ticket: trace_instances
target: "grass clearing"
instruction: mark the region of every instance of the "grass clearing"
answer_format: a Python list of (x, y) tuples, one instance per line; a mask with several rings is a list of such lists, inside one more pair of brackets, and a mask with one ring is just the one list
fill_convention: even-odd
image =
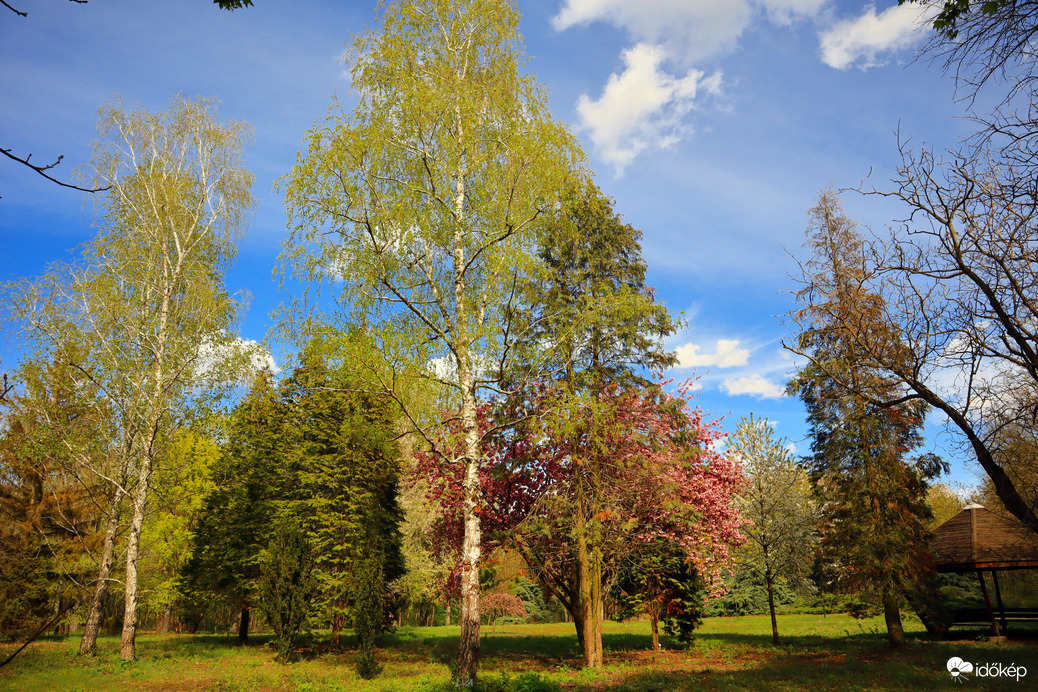
[[(911, 642), (905, 651), (888, 652), (880, 618), (858, 622), (844, 615), (784, 615), (778, 621), (783, 645), (772, 646), (768, 616), (706, 619), (691, 651), (675, 650), (671, 639), (663, 637), (664, 652), (652, 653), (648, 622), (607, 623), (604, 631), (605, 665), (601, 671), (583, 670), (572, 624), (498, 626), (495, 635), (486, 627), (482, 645), (481, 681), (487, 690), (530, 692), (613, 690), (631, 692), (699, 690), (895, 690), (953, 690), (958, 686), (946, 669), (946, 661), (955, 655), (977, 665), (991, 663), (1028, 669), (1023, 679), (968, 676), (969, 689), (987, 690), (1030, 689), (1038, 678), (1038, 639), (1028, 638), (1001, 643), (988, 643), (981, 630), (963, 631), (958, 641), (935, 641), (926, 636), (917, 620), (905, 618)], [(342, 651), (332, 651), (321, 636), (301, 647), (301, 660), (286, 667), (273, 663), (274, 654), (261, 636), (247, 647), (238, 647), (234, 637), (225, 635), (141, 635), (138, 639), (139, 662), (129, 664), (118, 659), (118, 638), (103, 638), (97, 658), (78, 657), (78, 637), (51, 638), (36, 642), (0, 672), (0, 690), (235, 690), (257, 692), (268, 690), (423, 691), (451, 690), (448, 667), (456, 651), (459, 627), (403, 628), (385, 637), (377, 655), (385, 670), (377, 680), (362, 681), (352, 669), (356, 653), (348, 640)], [(0, 645), (0, 656), (5, 656), (17, 645)]]

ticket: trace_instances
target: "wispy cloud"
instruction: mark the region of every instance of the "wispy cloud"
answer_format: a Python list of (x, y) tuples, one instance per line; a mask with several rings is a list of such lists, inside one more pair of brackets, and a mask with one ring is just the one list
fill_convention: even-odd
[(926, 29), (938, 8), (931, 5), (907, 4), (891, 7), (877, 14), (874, 6), (869, 6), (860, 17), (840, 22), (819, 34), (822, 58), (823, 62), (833, 68), (843, 70), (855, 66), (865, 69), (883, 64), (881, 56), (913, 46), (925, 38)]
[(553, 20), (553, 26), (560, 31), (575, 26), (601, 21), (625, 30), (634, 42), (662, 45), (669, 58), (686, 66), (712, 59), (736, 48), (739, 38), (757, 17), (764, 17), (775, 23), (788, 24), (798, 17), (813, 16), (826, 4), (827, 0), (681, 0), (567, 0)]

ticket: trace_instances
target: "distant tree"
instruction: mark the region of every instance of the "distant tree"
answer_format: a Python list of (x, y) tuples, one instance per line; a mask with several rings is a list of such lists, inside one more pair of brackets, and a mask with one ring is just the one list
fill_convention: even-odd
[(817, 517), (807, 474), (799, 465), (788, 448), (788, 440), (774, 439), (772, 427), (767, 420), (755, 419), (752, 414), (741, 419), (731, 441), (734, 453), (738, 455), (747, 483), (739, 496), (738, 505), (743, 518), (749, 522), (739, 529), (748, 540), (741, 553), (762, 571), (766, 583), (774, 644), (779, 644), (774, 592), (775, 579), (780, 576), (789, 579), (803, 579), (816, 547)]
[[(536, 228), (556, 205), (559, 193), (581, 157), (575, 137), (549, 116), (546, 96), (521, 69), (523, 59), (518, 30), (519, 16), (512, 0), (404, 0), (384, 4), (380, 30), (358, 36), (347, 58), (358, 105), (348, 114), (335, 105), (326, 121), (315, 126), (286, 184), (292, 234), (281, 259), (304, 279), (327, 283), (336, 294), (338, 312), (327, 320), (344, 329), (359, 325), (374, 336), (382, 360), (372, 371), (387, 391), (396, 393), (399, 378), (419, 376), (440, 381), (451, 391), (465, 436), (458, 463), (465, 467), (466, 523), (461, 601), (461, 635), (456, 680), (473, 684), (478, 666), (480, 518), (475, 511), (482, 503), (479, 469), (483, 459), (476, 414), (478, 392), (498, 385), (500, 365), (511, 358), (510, 346), (528, 335), (515, 333), (507, 319), (521, 276), (530, 270)], [(294, 331), (300, 322), (319, 321), (307, 304), (299, 304), (283, 323)], [(410, 409), (408, 413), (431, 440), (430, 431)]]
[(927, 488), (926, 497), (926, 502), (933, 516), (929, 528), (934, 528), (961, 511), (966, 506), (967, 501), (961, 494), (945, 483), (934, 483)]
[[(798, 594), (784, 578), (778, 577), (774, 579), (770, 593), (763, 571), (752, 562), (737, 562), (732, 575), (725, 583), (726, 590), (724, 595), (705, 603), (704, 613), (708, 616), (737, 616), (765, 614), (770, 612), (770, 603), (780, 606), (794, 603), (798, 598)], [(809, 572), (808, 577), (814, 577), (813, 573)], [(738, 561), (738, 551), (735, 556)]]
[(522, 600), (518, 596), (505, 592), (491, 592), (485, 596), (483, 608), (488, 624), (492, 624), (495, 633), (497, 621), (502, 617), (509, 617), (525, 619), (529, 615)]
[[(863, 364), (856, 351), (856, 335), (847, 333), (849, 323), (871, 335), (893, 353), (899, 348), (899, 337), (879, 320), (883, 299), (866, 290), (864, 245), (853, 222), (844, 215), (833, 192), (821, 192), (817, 205), (811, 210), (806, 242), (812, 257), (804, 263), (803, 289), (797, 295), (803, 306), (795, 316), (802, 329), (793, 348), (808, 357), (787, 387), (803, 401), (808, 413), (812, 454), (805, 459), (821, 506), (822, 546), (829, 560), (837, 566), (840, 582), (845, 588), (870, 590), (881, 595), (890, 646), (899, 648), (905, 641), (900, 614), (900, 599), (933, 567), (927, 551), (929, 510), (925, 502), (927, 483), (943, 466), (932, 454), (911, 461), (907, 454), (919, 446), (926, 404), (910, 398), (906, 399), (899, 381)], [(901, 400), (905, 403), (883, 406), (873, 402)]]

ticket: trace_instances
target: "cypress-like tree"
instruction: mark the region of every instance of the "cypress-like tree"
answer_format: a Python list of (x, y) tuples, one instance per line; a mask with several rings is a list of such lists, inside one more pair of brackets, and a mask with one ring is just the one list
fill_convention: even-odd
[(208, 600), (209, 595), (216, 594), (230, 601), (234, 607), (240, 608), (239, 641), (244, 644), (248, 638), (251, 608), (258, 602), (258, 580), (261, 573), (260, 552), (270, 541), (272, 515), (278, 501), (284, 498), (292, 481), (283, 463), (286, 444), (285, 406), (280, 400), (269, 373), (263, 372), (256, 376), (249, 392), (232, 413), (227, 438), (212, 472), (215, 488), (205, 501), (193, 538), (193, 553), (184, 571), (187, 584), (197, 599)]
[[(322, 352), (324, 344), (315, 340), (303, 353), (302, 362), (283, 385), (283, 393), (295, 438), (288, 461), (297, 478), (291, 510), (301, 521), (315, 555), (315, 577), (319, 585), (317, 607), (331, 618), (333, 641), (337, 645), (341, 629), (352, 619), (362, 647), (362, 659), (370, 658), (375, 635), (381, 632), (386, 601), (387, 583), (403, 575), (400, 526), (403, 517), (397, 503), (399, 456), (390, 399), (365, 393), (347, 370), (330, 362)], [(364, 672), (375, 673), (375, 667), (366, 664)]]
[[(278, 603), (263, 603), (260, 592), (264, 569), (261, 560), (289, 560), (296, 538), (274, 535), (272, 516), (297, 528), (308, 549), (312, 614), (330, 620), (335, 645), (342, 630), (352, 622), (361, 645), (360, 672), (376, 675), (372, 647), (386, 620), (388, 583), (403, 574), (400, 531), (401, 513), (397, 504), (399, 454), (390, 399), (363, 392), (347, 366), (333, 360), (329, 343), (316, 338), (301, 352), (300, 363), (276, 389), (267, 374), (258, 375), (251, 391), (235, 410), (221, 458), (214, 471), (215, 490), (207, 500), (195, 536), (195, 551), (186, 571), (196, 590), (225, 595), (242, 608), (239, 639), (246, 641), (250, 607), (258, 604), (284, 620), (286, 635), (278, 641), (288, 647), (295, 616), (280, 609), (298, 610), (285, 590), (294, 581), (287, 575), (279, 586), (266, 584), (267, 597), (277, 597)], [(287, 653), (280, 651), (279, 660), (287, 660)]]
[(305, 533), (293, 517), (283, 515), (278, 517), (267, 548), (260, 556), (261, 575), (258, 581), (261, 608), (273, 630), (277, 652), (276, 660), (281, 663), (288, 663), (293, 659), (295, 638), (308, 620), (313, 608), (311, 600), (316, 588), (314, 573), (314, 555)]

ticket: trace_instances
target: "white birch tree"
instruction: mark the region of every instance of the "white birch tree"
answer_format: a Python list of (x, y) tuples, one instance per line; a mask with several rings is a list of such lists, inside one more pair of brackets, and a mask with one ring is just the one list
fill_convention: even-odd
[[(298, 333), (302, 321), (322, 320), (343, 331), (360, 329), (370, 333), (383, 359), (369, 368), (387, 390), (398, 391), (405, 373), (439, 381), (452, 393), (450, 404), (459, 419), (465, 492), (465, 535), (462, 558), (461, 633), (456, 682), (474, 684), (479, 648), (480, 481), (481, 437), (476, 414), (480, 390), (496, 387), (518, 337), (509, 318), (519, 297), (520, 276), (531, 269), (538, 225), (551, 215), (581, 156), (572, 133), (549, 117), (546, 96), (531, 76), (523, 74), (517, 10), (511, 0), (413, 0), (386, 3), (379, 31), (358, 35), (347, 58), (356, 104), (348, 114), (337, 103), (309, 134), (306, 147), (286, 182), (291, 232), (282, 259), (302, 280), (330, 287), (335, 304), (331, 314), (315, 318), (308, 301), (298, 302), (284, 314), (285, 323)], [(404, 412), (429, 440), (429, 430), (405, 404)]]
[(250, 132), (242, 122), (218, 123), (212, 102), (173, 99), (167, 113), (128, 110), (120, 103), (101, 109), (94, 163), (97, 184), (110, 187), (101, 203), (100, 232), (84, 249), (80, 263), (56, 268), (42, 278), (16, 288), (16, 311), (30, 339), (41, 352), (64, 340), (62, 336), (75, 331), (88, 346), (84, 358), (64, 365), (91, 381), (111, 408), (108, 460), (103, 468), (83, 458), (91, 473), (109, 483), (108, 520), (81, 653), (93, 652), (103, 603), (112, 574), (122, 502), (130, 502), (125, 551), (125, 594), (121, 657), (134, 660), (139, 598), (138, 566), (141, 533), (147, 511), (152, 478), (166, 450), (170, 435), (201, 402), (216, 392), (212, 354), (231, 338), (229, 331), (240, 304), (223, 289), (223, 272), (233, 259), (251, 204), (252, 175), (240, 165), (240, 156)]

